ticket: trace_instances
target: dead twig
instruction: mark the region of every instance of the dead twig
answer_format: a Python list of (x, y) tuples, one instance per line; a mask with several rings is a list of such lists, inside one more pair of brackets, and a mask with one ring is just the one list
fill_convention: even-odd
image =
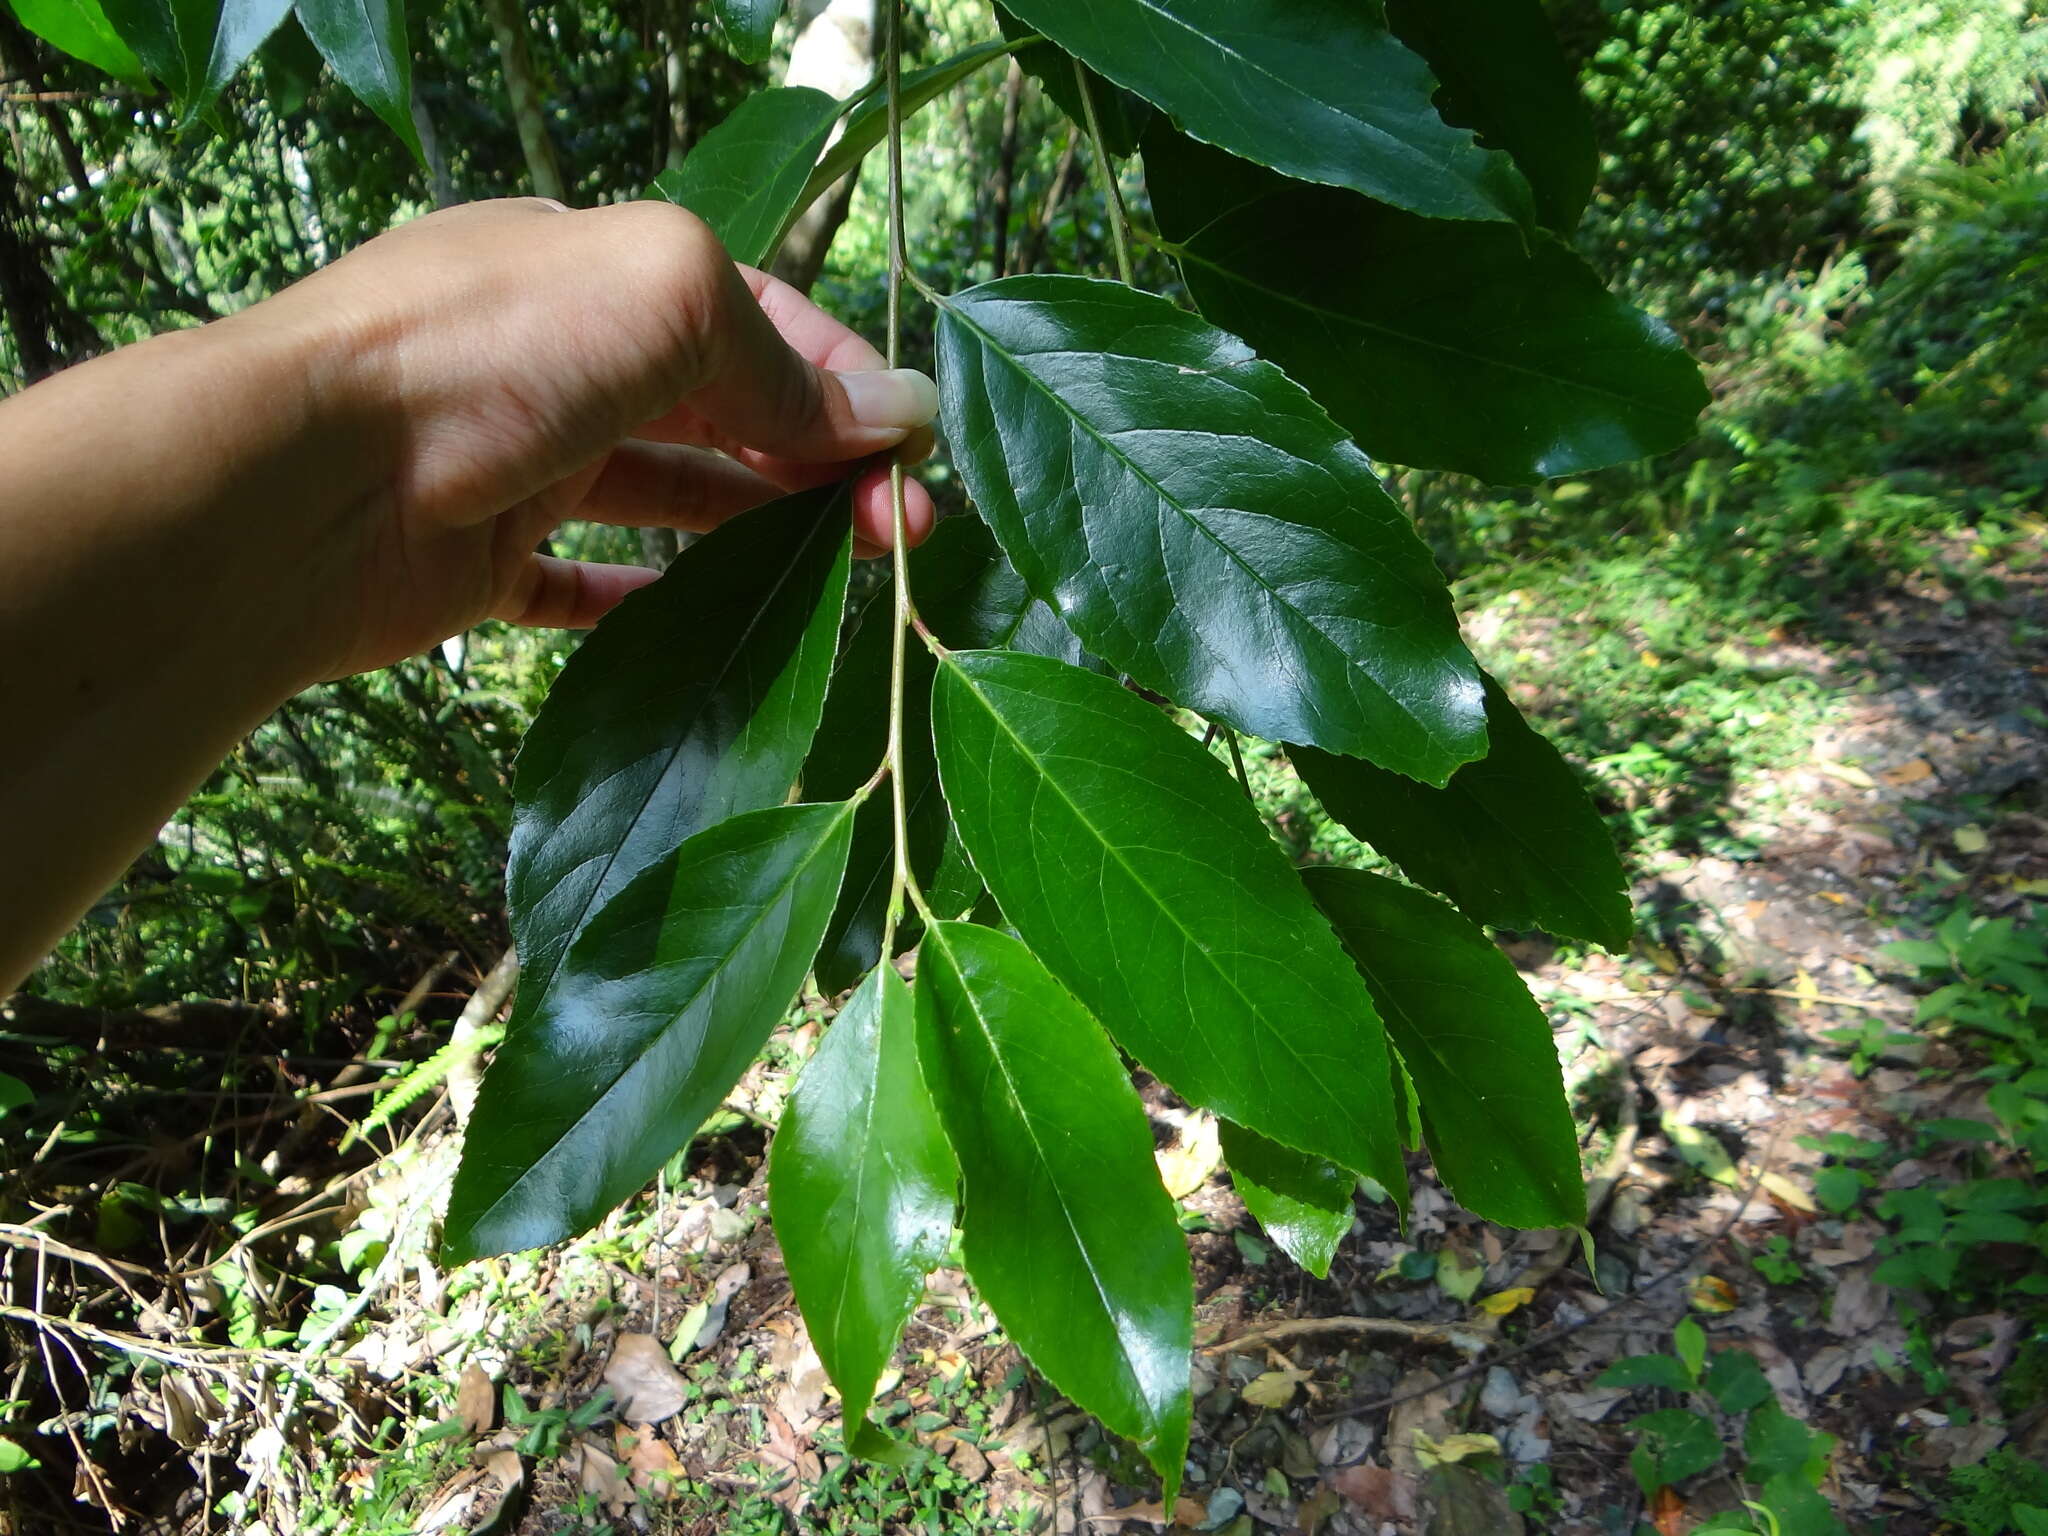
[(1474, 1331), (1454, 1325), (1428, 1324), (1389, 1318), (1340, 1316), (1290, 1319), (1256, 1327), (1236, 1336), (1204, 1346), (1199, 1352), (1208, 1355), (1249, 1352), (1278, 1342), (1321, 1335), (1356, 1335), (1389, 1337), (1423, 1345), (1456, 1347), (1467, 1350), (1482, 1342)]

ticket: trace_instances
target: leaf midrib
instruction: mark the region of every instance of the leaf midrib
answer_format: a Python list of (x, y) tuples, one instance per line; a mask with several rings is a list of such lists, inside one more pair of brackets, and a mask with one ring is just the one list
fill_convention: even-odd
[[(948, 300), (941, 303), (947, 314), (978, 336), (987, 351), (1007, 362), (1012, 370), (1094, 440), (1105, 454), (1126, 467), (1165, 506), (1171, 507), (1184, 523), (1210, 542), (1256, 586), (1267, 592), (1274, 603), (1335, 656), (1347, 675), (1360, 681), (1416, 726), (1429, 741), (1459, 764), (1473, 759), (1460, 756), (1460, 749), (1452, 739), (1442, 736), (1408, 704), (1360, 666), (1339, 642), (1273, 586), (1233, 548), (1158, 483), (1154, 476), (1129, 456), (1025, 366), (1020, 358)], [(1275, 518), (1291, 527), (1307, 529), (1335, 542), (1343, 542), (1333, 534), (1306, 524)], [(1308, 462), (1272, 444), (1266, 444), (1295, 464), (1304, 465)], [(1240, 508), (1225, 508), (1245, 515), (1273, 517)], [(1377, 565), (1387, 562), (1368, 556)]]
[[(1210, 970), (1240, 999), (1251, 1016), (1263, 1021), (1264, 1016), (1252, 999), (1180, 920), (1177, 911), (1159, 896), (1072, 797), (1046, 769), (1042, 761), (973, 682), (972, 678), (949, 656), (943, 660), (965, 682), (969, 690), (1036, 773), (1042, 782), (1068, 806), (1072, 814), (1169, 922), (1187, 948), (1200, 955)], [(1307, 1065), (1284, 1031), (1268, 1027), (1268, 1033), (1280, 1042), (1342, 1119), (1345, 1114), (1344, 1104)], [(1293, 1148), (1316, 1157), (1329, 1155), (1303, 1147)], [(1368, 1002), (1368, 1009), (1377, 1023), (1377, 1015)]]
[(1123, 1314), (1113, 1303), (1098, 1272), (1092, 1251), (1081, 1235), (1072, 1215), (1072, 1204), (1037, 1133), (1035, 1121), (1025, 1107), (987, 1019), (943, 931), (945, 924), (938, 924), (928, 934), (946, 954), (947, 962), (988, 1047), (989, 1055), (1001, 1075), (1005, 1092), (1030, 1142), (1033, 1154), (1059, 1198), (1060, 1212), (1115, 1337), (1119, 1353), (1152, 1433), (1156, 1436), (1163, 1426), (1145, 1384), (1146, 1380), (1124, 1338), (1118, 1320)]
[(750, 920), (682, 1002), (670, 1010), (667, 1022), (651, 1034), (600, 1090), (583, 1111), (566, 1124), (526, 1166), (496, 1199), (468, 1224), (471, 1231), (483, 1225), (600, 1107), (686, 1014), (714, 979), (721, 976), (736, 954), (809, 869), (826, 843), (830, 841), (856, 802), (848, 801), (839, 807), (840, 814), (830, 818), (810, 848), (793, 863), (792, 870), (757, 907)]

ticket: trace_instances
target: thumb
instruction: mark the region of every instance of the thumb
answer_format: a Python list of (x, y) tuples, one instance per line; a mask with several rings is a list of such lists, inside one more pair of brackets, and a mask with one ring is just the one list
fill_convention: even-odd
[(738, 268), (727, 263), (711, 312), (703, 317), (706, 371), (703, 381), (681, 404), (739, 444), (781, 458), (803, 462), (835, 462), (861, 458), (895, 447), (937, 416), (937, 387), (927, 375), (913, 369), (862, 369), (838, 371), (815, 364), (793, 347), (757, 301)]

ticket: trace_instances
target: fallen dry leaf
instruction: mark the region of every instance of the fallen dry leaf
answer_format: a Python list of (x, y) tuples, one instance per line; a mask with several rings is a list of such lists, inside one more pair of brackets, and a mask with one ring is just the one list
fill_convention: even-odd
[(1870, 1266), (1845, 1269), (1838, 1274), (1825, 1326), (1838, 1337), (1849, 1337), (1869, 1331), (1890, 1316), (1890, 1290), (1872, 1280)]
[(498, 1395), (489, 1376), (478, 1363), (471, 1361), (459, 1375), (456, 1400), (456, 1414), (469, 1434), (485, 1434), (495, 1427), (498, 1407)]
[(673, 1494), (676, 1484), (686, 1475), (684, 1467), (671, 1448), (650, 1425), (643, 1424), (634, 1429), (621, 1424), (614, 1429), (615, 1444), (633, 1487), (643, 1494), (658, 1501), (664, 1501)]
[(1333, 1470), (1325, 1475), (1323, 1483), (1376, 1519), (1402, 1521), (1412, 1520), (1415, 1513), (1416, 1480), (1389, 1468), (1368, 1464)]
[(1491, 1434), (1470, 1432), (1456, 1433), (1435, 1441), (1419, 1428), (1415, 1433), (1415, 1449), (1418, 1462), (1425, 1470), (1461, 1462), (1475, 1455), (1498, 1455), (1501, 1449), (1499, 1441)]
[(1509, 1315), (1534, 1299), (1536, 1292), (1532, 1287), (1522, 1286), (1508, 1288), (1480, 1299), (1477, 1304), (1479, 1309), (1491, 1316), (1500, 1317)]
[(1684, 1501), (1673, 1488), (1667, 1485), (1659, 1490), (1651, 1505), (1652, 1519), (1659, 1536), (1684, 1536), (1686, 1507)]
[(1738, 1304), (1737, 1294), (1729, 1281), (1709, 1274), (1696, 1277), (1689, 1289), (1689, 1302), (1693, 1309), (1707, 1314), (1719, 1314), (1733, 1311)]
[(1425, 1485), (1423, 1497), (1430, 1510), (1424, 1528), (1425, 1536), (1523, 1536), (1525, 1527), (1521, 1517), (1508, 1502), (1504, 1488), (1490, 1478), (1462, 1465), (1445, 1465), (1432, 1472)]
[(1294, 1398), (1302, 1373), (1283, 1369), (1264, 1372), (1255, 1378), (1243, 1388), (1242, 1398), (1257, 1408), (1280, 1409)]
[(1899, 787), (1921, 782), (1934, 777), (1934, 770), (1924, 758), (1914, 758), (1881, 772), (1879, 777), (1892, 786)]
[(688, 1400), (687, 1384), (658, 1340), (652, 1334), (635, 1333), (621, 1335), (614, 1344), (612, 1356), (603, 1373), (602, 1382), (613, 1391), (620, 1416), (629, 1422), (657, 1423), (679, 1412)]
[(1204, 1185), (1222, 1160), (1217, 1124), (1213, 1115), (1200, 1111), (1183, 1122), (1173, 1144), (1155, 1151), (1155, 1160), (1168, 1195), (1177, 1200), (1186, 1199)]
[(1316, 1536), (1320, 1528), (1340, 1507), (1339, 1494), (1323, 1482), (1298, 1508), (1296, 1527), (1301, 1536)]
[(607, 1505), (631, 1503), (633, 1495), (631, 1484), (614, 1459), (595, 1445), (585, 1442), (580, 1448), (579, 1485), (584, 1493)]

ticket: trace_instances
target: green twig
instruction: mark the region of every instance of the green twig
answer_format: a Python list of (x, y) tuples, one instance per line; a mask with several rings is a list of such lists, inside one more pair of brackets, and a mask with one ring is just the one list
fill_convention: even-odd
[(1120, 279), (1127, 286), (1135, 286), (1134, 271), (1130, 249), (1130, 230), (1118, 180), (1102, 136), (1098, 114), (1086, 69), (1077, 59), (1075, 63), (1076, 80), (1098, 171), (1104, 185), (1114, 251)]

